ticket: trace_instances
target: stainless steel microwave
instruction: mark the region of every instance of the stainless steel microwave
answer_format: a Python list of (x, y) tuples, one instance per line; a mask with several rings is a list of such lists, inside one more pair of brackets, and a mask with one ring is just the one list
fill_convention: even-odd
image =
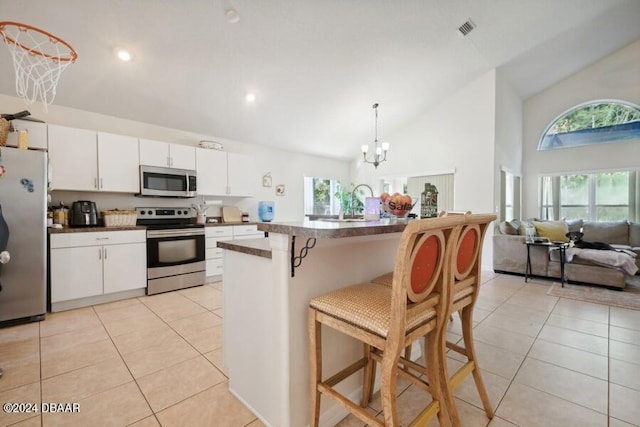
[(191, 198), (196, 197), (196, 171), (180, 169), (146, 166), (140, 166), (140, 192), (141, 196), (173, 197)]

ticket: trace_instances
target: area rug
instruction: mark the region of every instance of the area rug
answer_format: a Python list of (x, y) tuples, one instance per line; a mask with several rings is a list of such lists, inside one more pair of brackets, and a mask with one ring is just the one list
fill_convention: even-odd
[(564, 289), (559, 283), (554, 283), (547, 294), (553, 296), (615, 306), (629, 309), (640, 310), (640, 276), (635, 276), (627, 280), (627, 283), (623, 291), (610, 290), (603, 287), (596, 286), (569, 284), (565, 284)]

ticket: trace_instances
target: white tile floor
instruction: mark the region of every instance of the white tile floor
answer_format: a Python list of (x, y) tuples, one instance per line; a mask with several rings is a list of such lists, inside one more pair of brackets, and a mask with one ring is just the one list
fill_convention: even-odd
[[(0, 384), (0, 402), (78, 402), (81, 412), (69, 414), (0, 414), (0, 425), (31, 426), (79, 425), (134, 426), (262, 426), (261, 422), (229, 393), (222, 358), (222, 284), (216, 284), (48, 315), (44, 322), (0, 329), (0, 365), (5, 372)], [(640, 311), (630, 310), (547, 296), (551, 281), (536, 280), (525, 284), (522, 277), (486, 273), (474, 317), (476, 345), (484, 378), (497, 415), (491, 421), (486, 418), (472, 381), (469, 377), (455, 393), (464, 426), (640, 426)], [(425, 396), (413, 386), (401, 381), (398, 400), (402, 422), (406, 422), (425, 402)], [(458, 321), (450, 325), (450, 339), (460, 339)], [(339, 426), (363, 426), (351, 416), (341, 422)], [(369, 409), (373, 414), (380, 411), (379, 400), (373, 400)], [(452, 368), (460, 363), (453, 354), (448, 361)]]

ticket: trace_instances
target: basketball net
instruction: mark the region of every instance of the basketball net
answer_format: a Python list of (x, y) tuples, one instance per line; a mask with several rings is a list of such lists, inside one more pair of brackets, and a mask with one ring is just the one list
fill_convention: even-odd
[(0, 22), (0, 32), (12, 56), (16, 78), (16, 94), (30, 105), (39, 99), (44, 105), (45, 112), (56, 96), (56, 88), (61, 75), (68, 65), (76, 61), (78, 55), (73, 48), (63, 40), (47, 32), (29, 25), (12, 22)]

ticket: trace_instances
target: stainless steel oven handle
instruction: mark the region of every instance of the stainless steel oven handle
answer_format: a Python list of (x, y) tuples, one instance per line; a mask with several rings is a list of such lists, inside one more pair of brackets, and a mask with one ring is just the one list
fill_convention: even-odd
[(181, 229), (179, 230), (172, 229), (168, 230), (147, 230), (147, 237), (150, 238), (175, 237), (192, 236), (205, 235), (204, 229)]

